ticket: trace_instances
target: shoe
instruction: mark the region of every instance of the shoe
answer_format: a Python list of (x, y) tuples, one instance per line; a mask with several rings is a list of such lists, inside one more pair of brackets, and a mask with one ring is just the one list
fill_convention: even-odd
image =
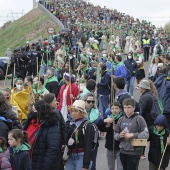
[(145, 158), (146, 160), (146, 156), (145, 155), (141, 155), (140, 159), (144, 160)]

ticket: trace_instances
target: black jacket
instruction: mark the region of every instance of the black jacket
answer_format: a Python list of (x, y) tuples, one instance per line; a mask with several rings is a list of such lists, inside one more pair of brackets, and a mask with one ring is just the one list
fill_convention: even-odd
[[(8, 133), (11, 129), (12, 130), (8, 125), (8, 123), (1, 120), (0, 121), (0, 136), (5, 138), (7, 142), (8, 140)], [(12, 123), (11, 124), (12, 126)]]
[[(51, 113), (51, 116), (45, 119), (42, 124), (39, 130), (34, 143), (32, 147), (32, 170), (41, 170), (39, 169), (46, 170), (60, 170), (64, 169), (63, 166), (62, 162), (61, 149), (61, 136), (59, 126), (59, 118), (56, 113)], [(33, 118), (36, 118), (36, 113), (32, 114), (28, 116), (28, 119), (25, 124), (24, 130), (28, 129), (29, 123)]]
[(7, 119), (13, 120), (12, 121), (12, 129), (21, 129), (21, 125), (15, 113), (16, 112), (11, 111), (13, 110), (7, 110), (3, 109), (1, 110), (0, 111), (0, 116), (5, 117)]
[[(88, 169), (90, 164), (92, 153), (93, 145), (93, 141), (95, 133), (93, 126), (91, 123), (88, 123), (87, 128), (86, 126), (85, 134), (83, 134), (83, 128), (82, 128), (84, 124), (86, 121), (86, 120), (82, 122), (80, 126), (79, 126), (77, 130), (78, 130), (78, 141), (77, 145), (76, 142), (71, 146), (69, 146), (70, 151), (70, 153), (72, 149), (83, 148), (84, 150), (83, 164), (83, 168)], [(72, 138), (73, 138), (75, 142), (76, 141), (75, 136), (75, 132), (73, 135), (74, 130), (76, 129), (76, 125), (74, 124), (69, 127), (68, 136), (68, 141), (70, 138), (72, 134)]]
[(111, 79), (108, 73), (107, 72), (106, 70), (102, 75), (101, 80), (101, 82), (97, 84), (98, 89), (97, 90), (97, 94), (100, 95), (109, 95), (111, 91), (110, 86), (111, 88)]
[[(153, 131), (153, 127), (155, 126), (151, 126), (149, 129), (149, 139), (150, 143), (148, 156), (148, 160), (154, 164), (158, 166), (159, 166), (160, 161), (162, 156), (161, 151), (160, 137), (154, 134)], [(163, 169), (167, 167), (169, 163), (170, 153), (170, 146), (167, 146), (166, 152), (165, 152), (161, 167), (161, 169)], [(164, 129), (166, 130), (165, 135), (163, 135), (164, 141), (163, 139), (164, 143), (164, 147), (165, 147), (167, 139), (168, 135), (169, 137), (170, 131), (168, 129)]]
[(55, 94), (56, 98), (58, 96), (59, 90), (59, 86), (57, 81), (54, 81), (47, 83), (45, 87), (46, 87), (47, 90), (51, 93)]
[(32, 170), (31, 165), (31, 163), (29, 151), (21, 151), (17, 153), (14, 153), (13, 148), (10, 147), (9, 149), (10, 155), (10, 160), (12, 168), (12, 170)]
[(128, 59), (124, 61), (124, 63), (126, 67), (130, 72), (130, 76), (135, 76), (136, 71), (138, 67), (137, 68), (137, 64), (135, 60), (133, 60), (133, 57), (132, 59)]
[[(106, 135), (105, 148), (107, 148), (109, 150), (113, 151), (113, 136), (114, 136), (113, 123), (111, 123), (109, 127), (106, 127), (106, 122), (105, 124), (104, 119), (106, 119), (106, 117), (98, 123), (98, 129), (103, 132), (107, 132)], [(117, 151), (121, 149), (119, 147), (120, 141), (118, 141), (114, 140), (115, 142), (115, 150)], [(115, 123), (116, 125), (119, 119), (117, 119), (116, 121), (115, 119)]]
[(139, 103), (142, 113), (142, 115), (145, 120), (147, 124), (148, 128), (153, 125), (154, 120), (152, 119), (150, 115), (153, 103), (153, 93), (149, 90), (147, 90), (143, 93), (142, 94), (140, 98)]
[(62, 114), (61, 113), (61, 112), (55, 109), (56, 110), (53, 110), (54, 113), (58, 115), (59, 119), (59, 125), (61, 133), (61, 141), (62, 145), (66, 145), (67, 143), (67, 127)]

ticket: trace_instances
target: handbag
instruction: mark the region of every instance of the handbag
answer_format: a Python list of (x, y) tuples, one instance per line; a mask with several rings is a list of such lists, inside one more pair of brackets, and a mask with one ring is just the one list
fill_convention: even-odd
[(65, 161), (68, 160), (69, 156), (69, 150), (68, 146), (65, 146), (63, 155), (62, 159)]

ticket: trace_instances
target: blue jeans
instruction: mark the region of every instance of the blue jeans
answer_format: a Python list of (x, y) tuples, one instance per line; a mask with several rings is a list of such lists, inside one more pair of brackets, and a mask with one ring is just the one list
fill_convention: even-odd
[(131, 94), (129, 95), (133, 96), (134, 88), (135, 77), (136, 78), (135, 76), (132, 76), (128, 82), (127, 80), (127, 91)]
[(41, 70), (43, 76), (46, 75), (46, 66), (47, 65), (43, 64), (42, 63)]
[[(80, 152), (82, 153), (71, 153), (66, 163), (66, 165), (65, 170), (82, 170), (83, 166), (83, 162), (84, 152)], [(90, 170), (92, 163), (91, 161), (89, 168)]]
[(102, 117), (104, 118), (105, 116), (105, 112), (109, 106), (109, 95), (105, 95), (101, 96), (99, 94), (99, 112), (102, 113)]

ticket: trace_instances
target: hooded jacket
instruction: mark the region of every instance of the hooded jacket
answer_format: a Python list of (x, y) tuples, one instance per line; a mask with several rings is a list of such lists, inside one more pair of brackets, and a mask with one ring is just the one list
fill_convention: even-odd
[(124, 63), (126, 67), (130, 72), (131, 77), (132, 76), (135, 76), (135, 73), (138, 67), (137, 68), (137, 64), (135, 60), (134, 61), (132, 56), (132, 59), (130, 59), (126, 58), (128, 59), (124, 61)]
[(170, 101), (170, 81), (168, 81), (166, 80), (167, 76), (166, 74), (159, 74), (158, 78), (155, 80), (154, 85), (156, 86), (158, 93), (158, 95), (162, 102), (164, 109), (164, 113), (166, 113), (170, 114), (170, 103), (169, 105)]
[[(159, 166), (160, 161), (162, 156), (161, 152), (161, 148), (160, 137), (158, 135), (154, 134), (153, 130), (154, 126), (151, 126), (149, 129), (149, 141), (150, 141), (148, 157), (149, 162), (151, 162), (157, 166)], [(166, 128), (167, 124), (167, 121), (165, 116), (163, 115), (158, 115), (154, 122), (154, 125), (160, 125), (165, 127), (165, 134), (163, 136), (163, 141), (164, 147), (165, 147), (167, 139), (168, 135), (169, 137), (170, 131)], [(169, 164), (170, 152), (170, 146), (167, 146), (167, 148), (165, 152), (161, 166), (161, 169), (165, 169), (168, 165)]]
[[(46, 170), (63, 170), (62, 163), (61, 157), (62, 159), (61, 152), (61, 135), (59, 125), (59, 119), (58, 115), (54, 112), (52, 112), (50, 116), (45, 118), (42, 123), (38, 132), (36, 135), (36, 137), (34, 143), (32, 147), (32, 170), (41, 170), (39, 169)], [(24, 130), (27, 130), (29, 123), (32, 119), (36, 118), (36, 113), (32, 114), (28, 116), (28, 119), (25, 124)]]
[(30, 145), (27, 143), (25, 143), (21, 145), (20, 148), (15, 148), (11, 147), (9, 148), (10, 154), (10, 160), (12, 167), (13, 170), (29, 170), (33, 169), (31, 167), (31, 162), (29, 152), (30, 149)]
[(133, 133), (134, 137), (134, 138), (139, 139), (148, 139), (149, 137), (148, 129), (145, 121), (142, 116), (139, 115), (135, 113), (128, 118), (126, 115), (119, 119), (114, 132), (114, 136), (115, 140), (120, 141), (120, 146), (119, 144), (120, 150), (120, 152), (125, 154), (132, 155), (141, 155), (142, 153), (142, 147), (135, 147), (131, 145), (130, 140), (131, 139), (125, 140), (124, 138), (120, 138), (120, 134), (126, 127), (129, 133)]

